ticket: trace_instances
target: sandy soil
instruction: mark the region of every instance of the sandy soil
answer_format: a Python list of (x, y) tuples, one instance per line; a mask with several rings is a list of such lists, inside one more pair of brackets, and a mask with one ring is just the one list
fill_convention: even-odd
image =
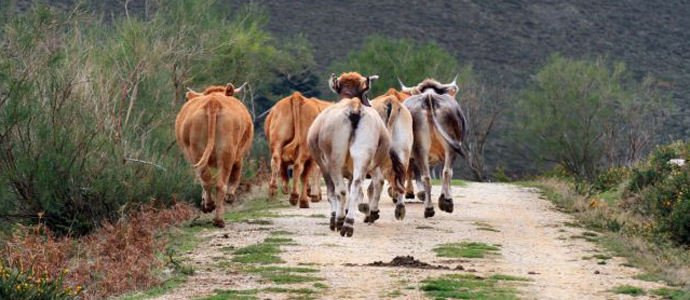
[[(614, 294), (608, 291), (617, 285), (627, 284), (649, 289), (661, 286), (660, 284), (632, 279), (640, 270), (623, 266), (625, 259), (615, 257), (602, 266), (596, 259), (584, 260), (583, 257), (605, 252), (589, 241), (571, 238), (584, 233), (583, 229), (564, 226), (565, 222), (575, 222), (570, 216), (556, 211), (551, 203), (540, 198), (535, 190), (506, 184), (484, 183), (471, 183), (464, 187), (453, 187), (455, 210), (451, 215), (436, 209), (436, 217), (424, 220), (422, 204), (415, 201), (407, 204), (406, 220), (396, 221), (393, 214), (394, 206), (386, 195), (381, 201), (381, 218), (373, 225), (363, 224), (363, 214), (356, 219), (354, 237), (346, 238), (328, 229), (329, 207), (328, 202), (314, 203), (310, 209), (289, 208), (276, 210), (283, 216), (271, 219), (272, 225), (231, 224), (222, 230), (210, 230), (205, 233), (207, 240), (186, 255), (198, 272), (186, 282), (166, 295), (155, 299), (192, 299), (213, 294), (213, 290), (264, 288), (271, 284), (259, 283), (258, 276), (238, 273), (218, 266), (218, 261), (232, 255), (220, 249), (229, 246), (239, 247), (260, 242), (273, 230), (291, 231), (296, 245), (281, 247), (285, 252), (280, 255), (286, 266), (309, 265), (320, 270), (315, 276), (323, 277), (330, 288), (319, 295), (319, 299), (381, 299), (396, 293), (399, 299), (427, 299), (418, 288), (422, 280), (439, 274), (468, 271), (430, 270), (403, 268), (360, 266), (375, 261), (387, 262), (396, 256), (410, 255), (422, 261), (454, 268), (459, 265), (480, 275), (503, 274), (526, 277), (532, 280), (519, 286), (521, 298), (545, 300), (632, 299), (632, 296)], [(437, 257), (432, 249), (439, 244), (464, 241), (501, 245), (500, 255), (479, 259), (450, 260)], [(260, 298), (277, 299), (288, 298), (283, 294), (269, 295), (261, 294)], [(480, 230), (484, 223), (500, 232)], [(288, 286), (292, 288), (312, 287), (313, 283)], [(432, 195), (438, 195), (441, 187), (434, 187)], [(635, 299), (654, 299), (638, 295)]]

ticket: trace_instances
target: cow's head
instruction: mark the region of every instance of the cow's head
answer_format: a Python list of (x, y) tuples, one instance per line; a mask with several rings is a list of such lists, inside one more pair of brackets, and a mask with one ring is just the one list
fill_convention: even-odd
[(199, 93), (194, 91), (190, 88), (188, 88), (188, 92), (186, 94), (187, 102), (198, 97), (212, 94), (219, 93), (229, 97), (234, 95), (236, 93), (242, 92), (247, 83), (246, 82), (238, 88), (234, 88), (233, 84), (229, 83), (225, 86), (211, 86), (206, 89), (203, 93)]
[(452, 82), (447, 84), (442, 84), (437, 81), (433, 79), (426, 79), (417, 85), (413, 87), (406, 87), (398, 77), (398, 80), (401, 86), (401, 92), (413, 95), (421, 94), (428, 90), (433, 90), (437, 94), (447, 94), (453, 97), (456, 95), (459, 89), (457, 82), (458, 75), (456, 75)]
[(356, 72), (352, 72), (348, 73), (343, 73), (337, 78), (333, 72), (329, 81), (329, 87), (334, 93), (338, 94), (340, 99), (347, 98), (359, 98), (365, 106), (371, 106), (367, 94), (373, 81), (378, 79), (378, 75), (369, 76), (365, 77)]

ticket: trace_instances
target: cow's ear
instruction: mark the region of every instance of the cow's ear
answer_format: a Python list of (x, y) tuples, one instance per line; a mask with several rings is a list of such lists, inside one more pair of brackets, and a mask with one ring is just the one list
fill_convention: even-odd
[(225, 96), (233, 96), (235, 91), (234, 87), (235, 86), (230, 83), (227, 83), (226, 88)]
[(329, 80), (329, 87), (334, 93), (339, 94), (339, 88), (337, 79), (335, 73), (332, 73), (332, 74)]

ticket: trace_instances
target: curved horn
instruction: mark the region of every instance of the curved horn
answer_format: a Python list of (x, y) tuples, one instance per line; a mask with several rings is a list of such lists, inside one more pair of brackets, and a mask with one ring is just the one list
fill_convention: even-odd
[(240, 87), (235, 89), (234, 91), (235, 93), (242, 92), (244, 87), (248, 84), (247, 83), (248, 82), (243, 83)]
[(332, 74), (329, 80), (329, 87), (334, 93), (339, 94), (338, 89), (339, 91), (339, 88), (337, 80), (335, 73), (332, 73)]
[(187, 86), (187, 91), (195, 94), (199, 94), (199, 93), (195, 91), (188, 87)]
[(412, 87), (408, 87), (404, 85), (404, 84), (398, 76), (398, 81), (401, 87), (400, 90), (401, 92), (412, 93), (413, 89)]
[(441, 84), (440, 87), (447, 91), (450, 89), (454, 89), (456, 92), (459, 88), (457, 84), (457, 80), (459, 76), (459, 74), (456, 74), (456, 75), (451, 83), (445, 84)]

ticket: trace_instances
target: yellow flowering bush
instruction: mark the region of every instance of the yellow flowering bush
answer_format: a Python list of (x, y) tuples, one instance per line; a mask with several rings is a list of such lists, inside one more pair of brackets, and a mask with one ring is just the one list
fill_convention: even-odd
[(35, 274), (31, 268), (26, 268), (23, 266), (13, 266), (0, 256), (0, 299), (7, 300), (66, 300), (81, 299), (82, 291), (82, 286), (70, 287), (66, 287), (63, 283), (65, 277), (68, 273), (66, 270), (56, 278), (51, 278), (46, 274)]

